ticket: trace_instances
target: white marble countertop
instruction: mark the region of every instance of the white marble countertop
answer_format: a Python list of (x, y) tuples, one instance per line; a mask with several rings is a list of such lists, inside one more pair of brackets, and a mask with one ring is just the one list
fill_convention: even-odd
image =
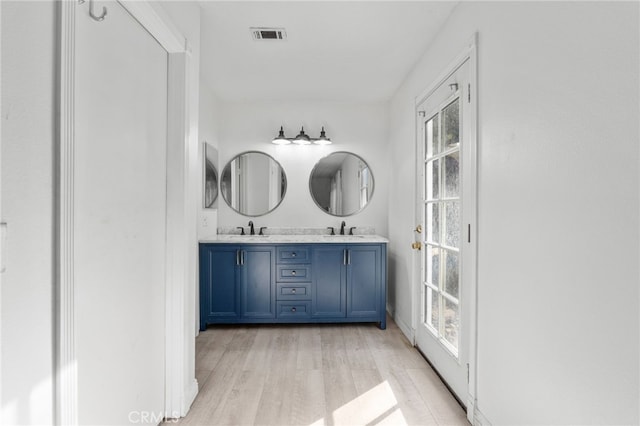
[(260, 243), (267, 244), (290, 243), (388, 243), (389, 240), (381, 236), (375, 235), (261, 235), (252, 235), (223, 234), (219, 235), (200, 239), (199, 243)]

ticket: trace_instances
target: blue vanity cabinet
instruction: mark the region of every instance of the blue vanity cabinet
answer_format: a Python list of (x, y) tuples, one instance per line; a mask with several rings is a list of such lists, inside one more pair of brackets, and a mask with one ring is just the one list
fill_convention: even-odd
[(347, 318), (365, 318), (378, 317), (385, 322), (386, 301), (385, 286), (379, 284), (385, 281), (386, 271), (382, 260), (382, 252), (385, 246), (379, 245), (351, 245), (346, 248), (347, 252), (347, 297)]
[(240, 287), (237, 283), (239, 278), (239, 247), (234, 245), (221, 245), (201, 244), (199, 256), (200, 268), (200, 330), (206, 329), (207, 324), (237, 322), (240, 318)]
[(337, 319), (346, 317), (346, 289), (347, 285), (346, 256), (346, 248), (342, 245), (326, 244), (312, 247), (312, 263), (314, 270), (312, 285), (312, 294), (311, 317), (321, 319)]
[(309, 322), (311, 315), (311, 285), (312, 267), (310, 261), (311, 248), (306, 245), (276, 245), (277, 261), (277, 317), (279, 322)]
[(240, 247), (239, 261), (241, 297), (241, 316), (243, 320), (258, 319), (271, 319), (276, 317), (276, 311), (275, 248), (272, 246), (259, 244), (257, 245), (244, 245)]
[(205, 330), (208, 324), (223, 323), (234, 323), (269, 322), (276, 316), (275, 291), (275, 247), (267, 245), (200, 244), (200, 330)]
[(200, 243), (200, 329), (205, 330), (208, 324), (228, 323), (377, 322), (382, 330), (386, 327), (386, 243), (331, 243), (291, 244), (257, 243), (248, 244)]
[(360, 321), (365, 322), (374, 321), (379, 323), (381, 329), (386, 329), (386, 246), (382, 244), (356, 244), (338, 245), (329, 244), (314, 246), (312, 250), (312, 262), (314, 270), (312, 288), (312, 317), (318, 319), (345, 318), (345, 321), (354, 322)]

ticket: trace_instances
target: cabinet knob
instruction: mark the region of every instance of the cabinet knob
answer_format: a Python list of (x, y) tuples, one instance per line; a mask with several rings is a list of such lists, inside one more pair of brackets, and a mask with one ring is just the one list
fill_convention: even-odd
[(292, 256), (291, 254), (292, 257), (296, 257), (296, 252), (292, 252)]
[(290, 292), (295, 294), (296, 293), (296, 289), (294, 288), (293, 288), (290, 290), (292, 291)]
[(290, 273), (294, 276), (296, 275), (296, 271), (294, 270)]
[(296, 307), (292, 307), (291, 310), (291, 312), (296, 312)]

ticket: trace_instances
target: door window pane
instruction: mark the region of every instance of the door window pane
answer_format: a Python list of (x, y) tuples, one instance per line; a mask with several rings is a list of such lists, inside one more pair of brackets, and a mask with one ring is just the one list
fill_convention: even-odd
[(426, 146), (426, 158), (430, 158), (435, 154), (439, 153), (439, 127), (438, 114), (429, 120), (426, 124), (426, 138), (425, 142)]
[(439, 168), (440, 160), (436, 159), (428, 162), (426, 166), (425, 180), (426, 200), (433, 200), (439, 198), (440, 189)]
[(450, 198), (459, 196), (459, 151), (455, 152), (445, 156), (444, 160), (445, 176), (445, 181), (444, 196)]
[(444, 337), (457, 351), (458, 347), (458, 341), (459, 319), (459, 307), (457, 303), (452, 302), (445, 298), (444, 299)]
[(444, 203), (446, 228), (444, 234), (444, 244), (450, 247), (459, 248), (460, 240), (460, 203), (457, 201)]
[(446, 258), (445, 273), (445, 285), (444, 290), (453, 297), (458, 298), (459, 288), (459, 258), (458, 253), (448, 250), (444, 250)]
[(439, 287), (440, 261), (440, 255), (441, 249), (427, 244), (425, 252), (426, 281), (434, 285)]
[(431, 203), (426, 206), (427, 215), (425, 222), (427, 226), (427, 234), (426, 232), (427, 241), (438, 243), (440, 240), (440, 227), (439, 208), (438, 203)]
[(439, 325), (439, 294), (429, 287), (426, 287), (425, 298), (425, 306), (426, 308), (425, 317), (426, 315), (425, 322), (433, 327), (437, 330)]
[(443, 109), (444, 147), (445, 150), (460, 142), (459, 141), (459, 98), (458, 98)]

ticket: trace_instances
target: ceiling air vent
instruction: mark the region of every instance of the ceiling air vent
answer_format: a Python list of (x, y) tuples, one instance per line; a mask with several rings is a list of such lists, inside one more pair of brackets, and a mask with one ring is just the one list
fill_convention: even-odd
[(250, 29), (252, 36), (254, 40), (286, 40), (286, 32), (284, 28), (261, 28), (251, 27)]

